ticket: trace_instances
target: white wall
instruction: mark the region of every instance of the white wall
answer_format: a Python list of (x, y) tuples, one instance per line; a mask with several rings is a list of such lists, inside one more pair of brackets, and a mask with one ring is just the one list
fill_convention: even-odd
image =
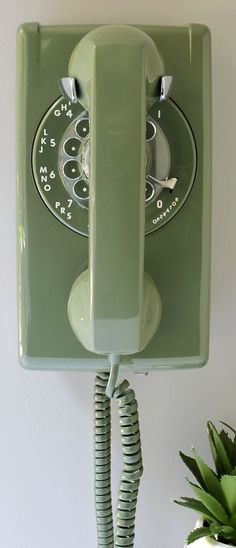
[[(15, 234), (14, 108), (15, 98), (15, 31), (20, 22), (33, 20), (43, 23), (101, 23), (109, 22), (165, 24), (200, 22), (207, 24), (212, 29), (214, 92), (214, 169), (213, 194), (212, 285), (210, 357), (208, 366), (202, 370), (183, 372), (164, 372), (144, 378), (130, 378), (139, 398), (145, 469), (137, 513), (136, 548), (152, 547), (181, 548), (186, 534), (193, 525), (195, 515), (170, 503), (170, 497), (188, 494), (184, 479), (186, 472), (178, 457), (179, 448), (188, 451), (193, 443), (203, 455), (208, 456), (206, 422), (208, 418), (224, 420), (236, 425), (235, 386), (236, 380), (236, 349), (235, 345), (236, 307), (236, 270), (235, 247), (236, 221), (236, 155), (235, 136), (236, 114), (236, 46), (235, 31), (236, 9), (235, 0), (145, 0), (145, 2), (117, 0), (87, 0), (83, 3), (77, 0), (8, 0), (2, 3), (0, 15), (0, 55), (1, 77), (0, 95), (1, 121), (0, 125), (1, 187), (1, 221), (0, 242), (2, 265), (0, 270), (1, 287), (0, 440), (0, 548), (91, 548), (97, 546), (93, 503), (92, 408), (93, 374), (27, 372), (18, 366), (16, 344)], [(116, 487), (119, 474), (119, 438), (117, 421), (114, 417), (114, 486)]]

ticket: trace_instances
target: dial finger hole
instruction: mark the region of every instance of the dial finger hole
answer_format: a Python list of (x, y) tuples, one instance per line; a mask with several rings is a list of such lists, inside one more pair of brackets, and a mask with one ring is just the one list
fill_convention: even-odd
[(156, 135), (156, 127), (154, 123), (150, 121), (147, 121), (146, 124), (146, 141), (149, 141), (153, 139)]
[(145, 203), (150, 202), (154, 195), (154, 186), (151, 182), (147, 181), (146, 180), (145, 195)]
[(80, 167), (79, 163), (75, 160), (70, 160), (66, 162), (63, 167), (63, 171), (65, 176), (70, 179), (75, 179), (79, 177), (81, 173), (80, 172)]
[(81, 138), (86, 138), (89, 133), (89, 119), (87, 118), (83, 118), (77, 122), (75, 130), (76, 130), (77, 135)]
[(76, 157), (80, 154), (80, 149), (81, 143), (79, 139), (77, 138), (69, 138), (64, 144), (64, 149), (65, 153), (69, 156)]
[(84, 180), (82, 179), (78, 181), (74, 184), (73, 191), (76, 197), (81, 200), (87, 200), (89, 197), (89, 188), (88, 183)]

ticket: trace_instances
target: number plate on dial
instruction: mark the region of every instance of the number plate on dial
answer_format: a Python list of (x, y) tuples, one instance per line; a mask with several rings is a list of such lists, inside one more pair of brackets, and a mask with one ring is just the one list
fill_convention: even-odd
[[(89, 117), (87, 112), (78, 104), (72, 104), (61, 96), (47, 111), (40, 124), (35, 137), (33, 148), (33, 169), (35, 181), (39, 192), (43, 200), (53, 215), (69, 228), (88, 237), (89, 182), (90, 176), (90, 162)], [(148, 112), (146, 124), (146, 223), (145, 230), (147, 234), (156, 230), (172, 219), (182, 206), (189, 194), (193, 185), (196, 169), (196, 152), (194, 138), (190, 127), (184, 115), (173, 101), (169, 100), (162, 103), (156, 102)], [(167, 182), (174, 180), (173, 188)]]

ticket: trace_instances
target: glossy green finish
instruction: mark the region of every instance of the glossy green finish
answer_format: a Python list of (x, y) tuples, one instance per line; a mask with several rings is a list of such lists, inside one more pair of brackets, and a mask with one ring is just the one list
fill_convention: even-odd
[[(68, 303), (68, 314), (72, 329), (85, 348), (93, 351), (94, 347), (94, 334), (91, 328), (93, 309), (91, 305), (91, 296), (89, 271), (85, 270), (75, 281), (71, 290)], [(154, 335), (160, 323), (162, 307), (159, 293), (156, 286), (150, 276), (144, 273), (143, 281), (141, 311), (140, 314), (140, 337), (138, 343), (141, 349), (146, 347)], [(117, 326), (114, 336), (110, 328), (109, 320), (103, 319), (103, 328), (105, 333), (109, 333), (109, 338), (105, 338), (104, 342), (106, 351), (101, 352), (100, 348), (96, 349), (97, 353), (115, 354), (120, 355), (121, 344), (127, 342), (128, 346), (130, 343), (130, 328), (126, 319), (127, 333), (124, 335), (121, 330), (119, 332), (119, 323), (122, 320), (116, 320)], [(126, 353), (132, 353), (131, 347), (126, 347)]]
[[(97, 353), (112, 353), (129, 354), (141, 351), (144, 325), (143, 318), (144, 253), (145, 217), (145, 175), (146, 143), (145, 139), (147, 100), (149, 91), (160, 77), (163, 72), (163, 66), (154, 43), (147, 34), (132, 26), (102, 26), (87, 34), (73, 51), (69, 65), (69, 76), (74, 77), (78, 83), (80, 101), (90, 115), (90, 194), (89, 217), (89, 291), (87, 295), (87, 305), (89, 312), (89, 320), (87, 327), (90, 333), (90, 344), (85, 346), (90, 350)], [(151, 304), (150, 317), (155, 315), (156, 299)], [(81, 314), (78, 308), (79, 319)]]
[[(75, 280), (88, 266), (88, 240), (60, 223), (47, 208), (40, 197), (33, 178), (31, 166), (31, 151), (36, 130), (45, 113), (58, 97), (58, 78), (67, 75), (70, 56), (78, 41), (95, 27), (88, 26), (42, 27), (30, 22), (18, 30), (17, 127), (17, 153), (19, 252), (19, 337), (20, 361), (24, 366), (51, 369), (109, 369), (107, 358), (87, 351), (78, 341), (71, 328), (67, 313), (67, 306), (71, 288)], [(193, 188), (183, 207), (165, 226), (145, 237), (145, 271), (151, 276), (159, 290), (162, 302), (162, 316), (158, 330), (152, 340), (144, 350), (134, 355), (122, 357), (121, 367), (141, 371), (159, 368), (202, 366), (207, 360), (208, 348), (209, 298), (211, 162), (211, 85), (210, 62), (210, 37), (208, 29), (200, 24), (180, 27), (138, 27), (153, 39), (164, 61), (165, 73), (174, 75), (174, 83), (171, 98), (183, 112), (191, 126), (197, 150), (197, 169)]]

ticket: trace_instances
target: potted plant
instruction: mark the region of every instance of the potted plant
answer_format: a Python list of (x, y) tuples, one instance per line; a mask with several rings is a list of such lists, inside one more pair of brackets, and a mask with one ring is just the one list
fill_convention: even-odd
[(221, 423), (227, 428), (218, 431), (212, 423), (208, 422), (207, 426), (210, 446), (214, 464), (215, 472), (208, 466), (197, 453), (193, 447), (192, 452), (192, 456), (188, 456), (180, 452), (180, 456), (198, 482), (198, 484), (192, 482), (188, 480), (197, 498), (182, 497), (181, 499), (173, 501), (182, 506), (195, 510), (200, 514), (199, 519), (194, 530), (188, 535), (186, 544), (195, 543), (196, 548), (224, 548), (236, 547), (236, 431), (230, 426), (225, 423)]

